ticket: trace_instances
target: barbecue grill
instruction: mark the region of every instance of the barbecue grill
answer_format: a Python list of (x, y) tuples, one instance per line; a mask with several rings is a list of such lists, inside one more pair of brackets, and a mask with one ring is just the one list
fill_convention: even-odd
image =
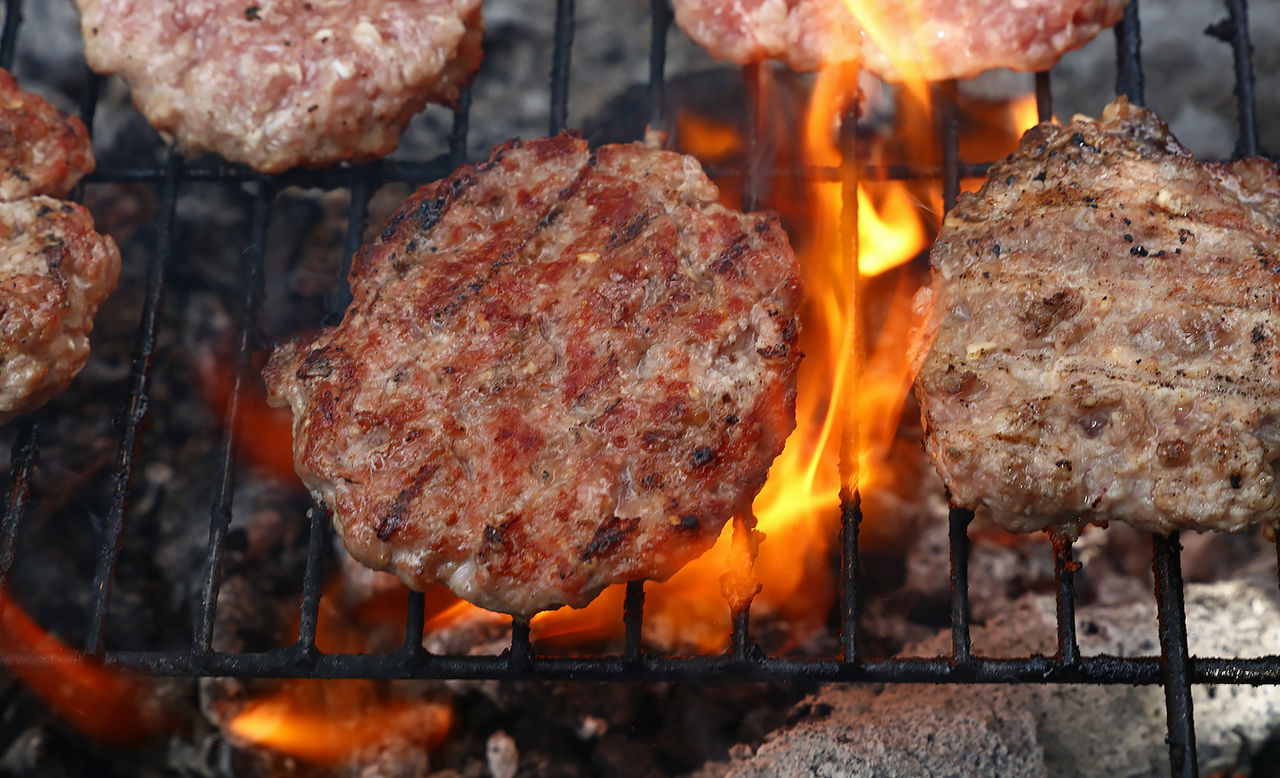
[[(142, 313), (133, 350), (127, 407), (121, 413), (111, 501), (98, 542), (84, 652), (111, 666), (170, 676), (616, 681), (795, 682), (1158, 684), (1164, 688), (1170, 765), (1175, 776), (1197, 775), (1191, 684), (1280, 684), (1280, 656), (1240, 659), (1189, 656), (1178, 535), (1151, 537), (1159, 621), (1160, 656), (1082, 656), (1076, 637), (1073, 548), (1069, 540), (1052, 538), (1057, 582), (1057, 652), (1052, 656), (984, 657), (971, 652), (968, 588), (969, 510), (950, 510), (951, 655), (867, 660), (859, 652), (859, 527), (863, 517), (858, 493), (840, 494), (839, 655), (827, 658), (769, 656), (754, 643), (746, 610), (735, 614), (730, 651), (718, 656), (677, 656), (641, 649), (644, 583), (629, 583), (621, 618), (625, 626), (625, 649), (617, 655), (549, 655), (533, 652), (528, 621), (512, 620), (510, 648), (497, 656), (436, 655), (423, 649), (424, 596), (408, 594), (403, 645), (388, 654), (321, 653), (315, 646), (325, 544), (329, 542), (329, 515), (317, 506), (312, 512), (297, 641), (285, 648), (253, 653), (214, 650), (213, 635), (236, 481), (236, 424), (263, 308), (263, 259), (273, 195), (291, 185), (351, 192), (344, 256), (347, 262), (361, 244), (373, 191), (386, 182), (423, 182), (443, 177), (468, 158), (469, 93), (465, 93), (454, 111), (448, 153), (421, 161), (385, 160), (367, 164), (268, 176), (223, 163), (190, 164), (174, 151), (159, 165), (101, 167), (85, 184), (144, 183), (155, 189), (157, 210)], [(242, 314), (238, 324), (233, 386), (209, 518), (209, 539), (189, 648), (181, 650), (116, 650), (103, 640), (126, 523), (138, 519), (130, 512), (131, 486), (139, 455), (139, 431), (149, 413), (152, 366), (173, 257), (175, 212), (179, 190), (195, 181), (245, 187), (251, 191), (251, 230), (243, 259)], [(0, 524), (0, 594), (6, 589), (15, 558), (15, 545), (31, 496), (31, 479), (40, 451), (41, 418), (38, 414), (17, 423)], [(1239, 128), (1236, 156), (1258, 155), (1259, 146), (1246, 0), (1227, 0), (1227, 18), (1208, 32), (1233, 48)], [(988, 165), (959, 159), (954, 83), (936, 85), (942, 169), (897, 165), (886, 171), (893, 178), (941, 177), (946, 208), (955, 204), (961, 177), (984, 174)], [(556, 0), (548, 132), (565, 128), (570, 89), (569, 67), (575, 29), (573, 0)], [(1138, 0), (1132, 0), (1115, 32), (1117, 71), (1115, 90), (1139, 105), (1144, 101)], [(648, 102), (653, 124), (663, 123), (665, 47), (672, 19), (667, 0), (653, 0)], [(754, 208), (763, 178), (772, 174), (756, 151), (757, 137), (748, 130), (743, 178), (745, 211)], [(11, 67), (22, 22), (22, 0), (6, 0), (0, 47), (0, 66)], [(1036, 101), (1041, 120), (1052, 116), (1051, 76), (1048, 72), (1035, 75)], [(91, 129), (102, 79), (91, 74), (80, 114)], [(330, 317), (340, 316), (350, 297), (344, 286), (326, 300)], [(758, 72), (745, 68), (751, 114), (759, 109)], [(837, 180), (847, 172), (835, 169), (809, 169), (806, 174)]]

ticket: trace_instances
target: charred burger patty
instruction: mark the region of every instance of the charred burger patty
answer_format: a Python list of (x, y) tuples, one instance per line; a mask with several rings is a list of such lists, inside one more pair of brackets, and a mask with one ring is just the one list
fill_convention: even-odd
[(332, 510), (335, 525), (353, 556), (369, 566), (393, 572), (416, 589), (441, 581), (474, 604), (515, 614), (586, 603), (608, 583), (665, 578), (712, 545), (728, 517), (747, 510), (794, 424), (797, 318), (801, 292), (795, 258), (774, 216), (727, 211), (695, 159), (638, 144), (606, 146), (592, 152), (581, 138), (564, 135), (498, 147), (489, 160), (417, 191), (355, 260), (350, 277), (354, 300), (341, 323), (308, 343), (285, 344), (271, 358), (265, 374), (273, 401), (293, 406), (295, 466), (308, 487)]

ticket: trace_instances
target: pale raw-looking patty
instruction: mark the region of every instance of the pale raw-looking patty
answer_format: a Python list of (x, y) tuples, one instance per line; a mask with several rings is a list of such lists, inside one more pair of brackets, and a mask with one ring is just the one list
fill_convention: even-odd
[(130, 85), (136, 105), (155, 128), (175, 136), (184, 149), (213, 151), (266, 172), (375, 158), (393, 151), (408, 120), (429, 102), (454, 102), (480, 63), (483, 28), (480, 0), (103, 0), (77, 0), (88, 62), (99, 73), (120, 74)]
[(39, 96), (21, 90), (12, 75), (0, 68), (0, 201), (11, 201), (35, 195), (65, 197), (81, 177), (94, 169), (95, 163), (86, 129), (80, 119), (63, 113)]
[(916, 385), (926, 428), (926, 445), (956, 504), (985, 511), (1007, 528), (1026, 531), (1057, 525), (1074, 534), (1089, 520), (1120, 520), (1158, 533), (1183, 528), (1236, 530), (1258, 521), (1277, 523), (1276, 461), (1280, 458), (1280, 308), (1280, 172), (1267, 160), (1250, 159), (1230, 164), (1199, 164), (1154, 115), (1121, 99), (1106, 108), (1100, 120), (1077, 116), (1066, 126), (1044, 123), (1026, 133), (1017, 151), (994, 167), (980, 193), (961, 195), (933, 249), (936, 333)]
[(746, 513), (794, 424), (797, 317), (801, 294), (795, 257), (775, 216), (732, 212), (717, 204), (717, 191), (693, 158), (636, 144), (605, 146), (593, 152), (574, 134), (499, 146), (486, 164), (466, 167), (414, 194), (352, 265), (353, 300), (342, 323), (308, 343), (289, 343), (276, 351), (264, 373), (274, 402), (293, 407), (295, 465), (305, 484), (333, 511), (334, 523), (351, 554), (368, 566), (393, 572), (415, 589), (443, 581), (462, 597), (487, 608), (522, 615), (567, 604), (581, 607), (611, 582), (666, 578), (712, 545), (729, 516)]
[(65, 388), (82, 367), (89, 353), (89, 338), (97, 308), (117, 284), (121, 258), (112, 238), (95, 233), (92, 215), (78, 204), (40, 196), (0, 205), (0, 424), (40, 405)]
[(708, 49), (713, 56), (745, 64), (771, 58), (780, 59), (796, 70), (810, 71), (826, 63), (853, 61), (888, 80), (970, 78), (985, 70), (1000, 67), (1024, 71), (1049, 70), (1064, 52), (1080, 47), (1121, 18), (1126, 0), (1026, 0), (1017, 4), (1006, 0), (874, 0), (851, 3), (861, 9), (856, 19), (845, 0), (673, 0), (676, 21), (688, 36)]

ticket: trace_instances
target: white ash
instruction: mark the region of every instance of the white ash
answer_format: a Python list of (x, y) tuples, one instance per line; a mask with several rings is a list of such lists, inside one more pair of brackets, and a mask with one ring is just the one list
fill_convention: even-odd
[(519, 754), (515, 740), (504, 731), (497, 731), (490, 735), (486, 743), (486, 759), (490, 774), (494, 778), (514, 778), (519, 765)]
[[(770, 735), (752, 757), (711, 766), (697, 774), (700, 778), (833, 775), (850, 776), (934, 776), (968, 774), (1015, 776), (1142, 776), (1166, 773), (1169, 762), (1163, 690), (1158, 686), (1026, 685), (1013, 686), (827, 685), (795, 709), (796, 725)], [(1186, 608), (1192, 656), (1258, 656), (1280, 654), (1280, 607), (1273, 580), (1262, 578), (1186, 586)], [(1280, 723), (1280, 688), (1232, 685), (1195, 686), (1192, 691), (1201, 774), (1235, 764), (1242, 746), (1257, 748)], [(1055, 606), (1051, 597), (1025, 596), (987, 626), (973, 630), (974, 653), (985, 656), (1052, 655), (1055, 649)], [(1143, 602), (1120, 607), (1087, 606), (1078, 610), (1077, 623), (1082, 654), (1159, 654), (1155, 605)], [(931, 640), (909, 648), (904, 655), (931, 656), (950, 653), (951, 633), (942, 631)]]

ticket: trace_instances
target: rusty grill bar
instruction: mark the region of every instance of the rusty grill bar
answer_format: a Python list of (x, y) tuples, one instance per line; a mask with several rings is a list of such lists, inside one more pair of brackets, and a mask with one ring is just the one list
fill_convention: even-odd
[[(865, 661), (858, 652), (857, 623), (860, 606), (858, 532), (863, 513), (858, 493), (841, 493), (841, 561), (839, 581), (840, 656), (833, 658), (768, 657), (751, 641), (746, 613), (735, 619), (730, 653), (719, 656), (675, 656), (642, 651), (643, 583), (628, 583), (623, 611), (625, 645), (622, 655), (554, 656), (534, 653), (528, 621), (514, 621), (510, 649), (497, 656), (432, 655), (423, 648), (424, 596), (416, 592), (407, 596), (405, 642), (392, 654), (320, 653), (315, 644), (329, 517), (320, 507), (312, 508), (298, 638), (292, 646), (258, 653), (219, 652), (212, 649), (222, 564), (236, 486), (235, 429), (263, 301), (263, 254), (273, 194), (289, 185), (351, 191), (343, 274), (362, 240), (370, 197), (384, 181), (428, 181), (444, 176), (467, 158), (470, 95), (465, 92), (455, 111), (448, 153), (417, 162), (386, 160), (355, 166), (268, 176), (227, 164), (187, 165), (176, 151), (157, 167), (105, 167), (89, 177), (87, 183), (150, 182), (158, 199), (154, 251), (148, 270), (142, 316), (133, 350), (128, 404), (120, 414), (120, 440), (114, 466), (112, 503), (100, 538), (84, 652), (114, 666), (176, 676), (676, 681), (815, 681), (947, 683), (1161, 684), (1165, 690), (1171, 770), (1176, 775), (1196, 775), (1195, 738), (1190, 690), (1193, 683), (1280, 684), (1280, 657), (1206, 658), (1189, 656), (1178, 535), (1152, 537), (1161, 654), (1143, 657), (1081, 656), (1076, 634), (1072, 543), (1053, 536), (1057, 589), (1057, 653), (1051, 657), (989, 658), (971, 654), (968, 594), (969, 510), (953, 509), (950, 514), (952, 655)], [(252, 183), (251, 226), (242, 268), (242, 308), (233, 378), (210, 521), (208, 548), (189, 651), (119, 651), (104, 645), (103, 637), (128, 508), (140, 427), (149, 412), (151, 366), (174, 241), (173, 230), (178, 189), (188, 182)], [(39, 454), (39, 413), (18, 422), (0, 519), (0, 595), (6, 588)], [(1207, 31), (1233, 47), (1240, 128), (1237, 157), (1259, 153), (1246, 0), (1226, 0), (1227, 18)], [(936, 85), (941, 167), (896, 165), (878, 173), (893, 178), (941, 177), (946, 207), (954, 205), (961, 176), (983, 176), (988, 166), (958, 159), (953, 82)], [(573, 0), (554, 0), (556, 18), (548, 126), (553, 133), (566, 126), (573, 27)], [(1132, 0), (1116, 32), (1117, 92), (1140, 104), (1144, 93), (1138, 0)], [(667, 0), (652, 0), (649, 101), (652, 123), (662, 127), (666, 41), (672, 17)], [(11, 67), (21, 22), (22, 0), (7, 0), (0, 39), (0, 66)], [(743, 197), (752, 208), (764, 176), (774, 176), (749, 132)], [(1051, 116), (1052, 94), (1048, 72), (1035, 79), (1038, 116)], [(88, 73), (89, 90), (80, 113), (91, 128), (100, 78)], [(759, 67), (745, 69), (751, 115), (759, 111)], [(345, 287), (326, 301), (330, 319), (340, 316), (351, 296)], [(840, 170), (808, 169), (807, 174), (818, 180), (840, 180)]]

